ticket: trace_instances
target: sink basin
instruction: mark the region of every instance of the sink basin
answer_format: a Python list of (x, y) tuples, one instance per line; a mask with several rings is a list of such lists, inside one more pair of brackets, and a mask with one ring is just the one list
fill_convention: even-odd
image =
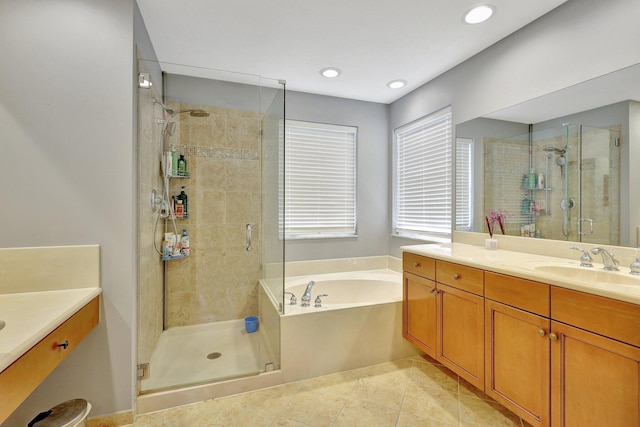
[(570, 280), (582, 282), (586, 284), (592, 283), (634, 286), (640, 286), (640, 278), (629, 274), (628, 271), (608, 271), (600, 269), (596, 267), (592, 268), (568, 265), (538, 265), (533, 267), (534, 270), (545, 273), (549, 273)]
[(6, 326), (6, 322), (2, 320), (0, 320), (0, 330), (1, 330)]

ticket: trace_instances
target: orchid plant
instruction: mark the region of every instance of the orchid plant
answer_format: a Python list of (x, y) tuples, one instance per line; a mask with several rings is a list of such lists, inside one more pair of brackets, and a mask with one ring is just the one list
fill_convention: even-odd
[(494, 209), (492, 208), (487, 210), (487, 214), (485, 217), (488, 228), (489, 233), (491, 238), (493, 237), (495, 224), (498, 223), (501, 231), (504, 236), (505, 232), (505, 227), (506, 219), (508, 216), (508, 212), (503, 209)]

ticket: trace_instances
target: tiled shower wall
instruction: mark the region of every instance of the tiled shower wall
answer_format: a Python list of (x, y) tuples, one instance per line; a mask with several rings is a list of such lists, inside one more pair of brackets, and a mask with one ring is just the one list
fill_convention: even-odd
[[(162, 124), (158, 124), (156, 118), (163, 118), (163, 112), (159, 104), (153, 104), (152, 98), (160, 99), (153, 86), (151, 89), (138, 89), (138, 147), (137, 151), (138, 161), (138, 283), (138, 360), (142, 362), (148, 362), (163, 329), (163, 265), (158, 254), (154, 248), (154, 227), (158, 215), (151, 210), (151, 195), (153, 188), (161, 194), (162, 188), (162, 180), (159, 167), (162, 150), (161, 138)], [(162, 219), (158, 224), (158, 231), (156, 235), (156, 246), (161, 244)], [(145, 61), (140, 61), (141, 72)]]
[[(169, 140), (186, 159), (190, 179), (171, 179), (170, 194), (177, 195), (183, 185), (188, 196), (188, 219), (176, 220), (176, 230), (188, 229), (192, 255), (187, 259), (168, 261), (168, 300), (167, 327), (172, 327), (236, 319), (258, 314), (257, 284), (260, 277), (261, 176), (260, 169), (260, 114), (255, 112), (185, 104), (170, 103), (169, 107), (177, 110), (202, 109), (210, 113), (210, 117), (192, 117), (187, 113), (177, 114), (172, 120), (176, 120), (176, 130)], [(252, 224), (252, 250), (246, 250), (247, 224)], [(169, 230), (173, 232), (173, 223), (168, 223)]]

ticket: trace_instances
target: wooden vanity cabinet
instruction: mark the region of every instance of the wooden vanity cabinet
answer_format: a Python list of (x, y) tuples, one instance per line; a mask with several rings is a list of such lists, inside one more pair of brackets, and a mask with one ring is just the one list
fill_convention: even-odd
[(415, 345), (426, 354), (435, 359), (436, 355), (436, 300), (437, 294), (435, 282), (431, 280), (406, 272), (403, 276), (404, 283), (403, 314), (403, 337)]
[(552, 286), (551, 364), (552, 368), (551, 387), (552, 426), (557, 427), (577, 427), (602, 426), (613, 427), (640, 426), (640, 326), (640, 306), (633, 304)]
[(485, 322), (486, 326), (485, 345), (485, 372), (486, 376), (485, 393), (521, 417), (531, 425), (545, 427), (550, 425), (550, 352), (551, 342), (549, 338), (551, 324), (550, 317), (550, 289), (549, 285), (485, 271)]
[(479, 389), (484, 390), (484, 300), (482, 296), (484, 287), (482, 270), (411, 254), (405, 254), (403, 258), (404, 282), (403, 317), (403, 336), (428, 355), (450, 368)]

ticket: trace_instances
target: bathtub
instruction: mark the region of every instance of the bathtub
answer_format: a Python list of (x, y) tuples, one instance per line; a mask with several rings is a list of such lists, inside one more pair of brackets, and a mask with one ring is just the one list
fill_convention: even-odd
[[(296, 295), (299, 305), (289, 305), (290, 295), (285, 296), (284, 315), (278, 312), (278, 303), (266, 286), (261, 286), (261, 292), (269, 298), (261, 298), (264, 303), (267, 299), (270, 304), (261, 304), (261, 318), (275, 327), (275, 318), (279, 318), (280, 365), (285, 383), (395, 360), (419, 354), (418, 350), (402, 338), (402, 274), (388, 269), (318, 274), (285, 278), (285, 290)], [(301, 297), (309, 281), (314, 281), (310, 307), (300, 307)], [(322, 294), (327, 294), (322, 300), (322, 308), (314, 307), (315, 297)]]

